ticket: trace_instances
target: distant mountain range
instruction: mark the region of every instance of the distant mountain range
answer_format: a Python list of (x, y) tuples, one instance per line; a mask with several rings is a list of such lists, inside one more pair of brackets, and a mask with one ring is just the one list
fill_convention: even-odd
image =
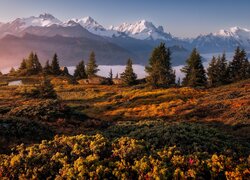
[(205, 53), (228, 51), (232, 51), (238, 46), (245, 48), (246, 50), (250, 50), (250, 30), (237, 27), (230, 28), (229, 30), (221, 30), (216, 33), (212, 33), (205, 35), (201, 35), (196, 38), (190, 39), (183, 39), (175, 37), (165, 31), (162, 26), (157, 27), (151, 22), (144, 20), (139, 21), (135, 23), (124, 23), (119, 26), (106, 28), (97, 22), (92, 17), (87, 17), (79, 19), (71, 19), (65, 22), (61, 21), (50, 14), (42, 14), (37, 17), (33, 16), (26, 18), (18, 18), (12, 22), (4, 23), (0, 23), (0, 68), (17, 65), (30, 51), (34, 51), (38, 53), (40, 60), (44, 63), (47, 59), (51, 59), (54, 52), (58, 53), (62, 65), (74, 65), (82, 59), (87, 60), (89, 52), (94, 50), (99, 64), (114, 65), (124, 64), (129, 57), (133, 59), (136, 64), (146, 65), (152, 49), (161, 42), (165, 42), (172, 52), (173, 64), (178, 65), (183, 64), (192, 48), (196, 47), (200, 52)]

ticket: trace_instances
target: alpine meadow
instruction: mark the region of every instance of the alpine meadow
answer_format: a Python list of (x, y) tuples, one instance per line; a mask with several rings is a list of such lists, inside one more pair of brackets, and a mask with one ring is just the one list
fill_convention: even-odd
[(239, 2), (227, 0), (202, 2), (197, 0), (187, 1), (182, 0), (172, 1), (121, 1), (75, 0), (35, 1), (2, 0), (0, 4), (0, 179), (7, 180), (49, 179), (64, 180), (86, 179), (101, 180), (105, 179), (140, 180), (204, 180), (250, 180), (250, 37), (249, 10), (250, 2), (243, 0)]

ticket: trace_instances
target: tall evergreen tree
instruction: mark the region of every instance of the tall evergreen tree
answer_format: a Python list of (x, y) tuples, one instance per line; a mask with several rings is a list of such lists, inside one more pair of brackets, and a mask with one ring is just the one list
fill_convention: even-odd
[(113, 82), (113, 73), (111, 68), (109, 73), (108, 80), (108, 84), (111, 84), (112, 86)]
[(27, 60), (23, 59), (20, 65), (19, 69), (20, 71), (28, 69), (27, 68), (27, 66), (26, 61)]
[(250, 61), (248, 61), (247, 68), (247, 78), (250, 78)]
[(204, 86), (207, 84), (207, 80), (204, 68), (202, 64), (201, 57), (200, 55), (195, 48), (191, 53), (189, 58), (188, 58), (186, 62), (187, 64), (181, 70), (184, 74), (185, 72), (185, 76), (182, 83), (185, 86), (195, 87)]
[(37, 54), (35, 53), (33, 58), (35, 59), (33, 61), (34, 65), (33, 63), (34, 69), (37, 73), (43, 72), (42, 71), (42, 66), (40, 62), (39, 61)]
[(57, 97), (56, 91), (55, 91), (53, 86), (50, 81), (46, 76), (46, 74), (43, 78), (43, 79), (38, 89), (39, 91), (39, 97), (42, 98), (56, 99)]
[(48, 75), (52, 73), (51, 70), (52, 72), (51, 66), (49, 60), (47, 60), (43, 69), (43, 73), (46, 75)]
[(117, 72), (115, 79), (118, 79), (119, 77), (118, 73)]
[[(216, 86), (218, 82), (218, 71), (217, 60), (215, 56), (213, 56), (211, 62), (209, 63), (209, 67), (207, 69), (208, 80), (209, 86)], [(220, 57), (217, 58), (220, 59)]]
[(29, 55), (27, 60), (22, 62), (21, 66), (25, 67), (26, 65), (27, 75), (33, 75), (38, 74), (42, 72), (42, 67), (39, 61), (38, 57), (36, 53), (31, 52)]
[(32, 51), (29, 55), (27, 60), (26, 61), (26, 66), (28, 71), (33, 71), (34, 69), (34, 54)]
[(132, 60), (130, 59), (128, 59), (127, 64), (125, 70), (121, 75), (121, 79), (124, 85), (128, 86), (135, 85), (136, 83), (137, 75), (134, 73), (132, 65), (133, 65)]
[(62, 70), (62, 75), (66, 76), (70, 75), (69, 72), (68, 68), (65, 66), (64, 66)]
[(84, 60), (80, 61), (78, 65), (76, 67), (74, 74), (75, 79), (77, 80), (82, 79), (86, 79), (87, 78), (87, 74), (86, 74), (84, 61), (82, 61)]
[(175, 84), (175, 74), (172, 68), (171, 63), (171, 54), (169, 48), (166, 48), (164, 43), (161, 43), (160, 45), (153, 50), (151, 57), (149, 60), (149, 66), (145, 67), (147, 68), (145, 69), (148, 74), (148, 77), (146, 78), (148, 83), (149, 84), (154, 87), (168, 87), (174, 84)]
[(177, 86), (180, 87), (181, 85), (181, 81), (180, 76), (177, 81)]
[(241, 51), (240, 47), (237, 47), (235, 51), (235, 53), (233, 59), (230, 63), (229, 66), (229, 73), (230, 81), (232, 82), (236, 82), (240, 80), (246, 79), (248, 75), (247, 74), (248, 69), (247, 67), (248, 61), (245, 50), (243, 48)]
[(16, 71), (13, 67), (12, 67), (9, 72), (9, 75), (15, 75)]
[(229, 83), (228, 70), (228, 64), (226, 58), (225, 52), (224, 52), (221, 57), (222, 58), (218, 58), (217, 63), (217, 67), (218, 81), (218, 85), (224, 85)]
[(51, 67), (51, 71), (53, 75), (60, 75), (61, 73), (61, 72), (60, 68), (57, 54), (55, 53), (52, 60)]
[(95, 76), (98, 71), (99, 71), (98, 66), (96, 62), (95, 55), (96, 54), (92, 51), (90, 54), (89, 60), (87, 65), (87, 69), (86, 72), (87, 70), (87, 75), (88, 77)]

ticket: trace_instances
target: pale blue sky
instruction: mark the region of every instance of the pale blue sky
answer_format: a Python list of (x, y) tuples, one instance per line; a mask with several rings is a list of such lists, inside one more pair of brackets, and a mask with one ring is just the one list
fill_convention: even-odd
[(42, 13), (46, 12), (52, 14), (60, 20), (66, 20), (72, 18), (78, 18), (86, 16), (90, 16), (106, 27), (113, 25), (118, 25), (124, 22), (134, 22), (143, 19), (151, 21), (156, 25), (162, 25), (166, 31), (171, 33), (175, 36), (184, 37), (193, 37), (198, 35), (217, 31), (223, 28), (228, 28), (234, 26), (238, 26), (250, 29), (250, 0), (0, 0), (0, 22), (5, 22), (13, 20), (18, 17), (22, 17), (37, 16)]

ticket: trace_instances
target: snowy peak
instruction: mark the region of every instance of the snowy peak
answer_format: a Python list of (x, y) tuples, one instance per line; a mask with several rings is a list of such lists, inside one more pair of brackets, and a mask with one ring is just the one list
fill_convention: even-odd
[(51, 20), (56, 19), (54, 16), (48, 13), (43, 13), (45, 14), (40, 14), (39, 17), (41, 19), (47, 20)]
[(81, 25), (81, 26), (85, 28), (91, 32), (99, 30), (103, 30), (103, 31), (106, 29), (91, 17), (88, 16), (80, 19), (72, 19), (67, 22), (67, 23), (71, 22), (72, 23), (74, 22)]
[(157, 28), (153, 25), (154, 24), (145, 20), (140, 20), (142, 21), (139, 21), (133, 24), (129, 23), (124, 23), (121, 25), (117, 27), (114, 27), (114, 30), (131, 34), (136, 34), (144, 32), (148, 32), (157, 30)]
[(159, 26), (157, 29), (156, 27), (153, 23), (145, 20), (140, 20), (140, 21), (133, 23), (124, 23), (119, 26), (115, 27), (111, 27), (112, 30), (116, 30), (116, 31), (125, 33), (129, 36), (134, 38), (143, 40), (146, 39), (151, 39), (155, 40), (160, 39), (167, 40), (171, 38), (171, 35), (164, 32), (164, 30), (162, 26)]
[(248, 38), (249, 40), (250, 36), (250, 30), (249, 30), (245, 28), (236, 27), (232, 27), (228, 30), (225, 30), (223, 29), (218, 32), (213, 34), (213, 35), (218, 36), (230, 37), (241, 38)]
[(92, 17), (88, 16), (80, 19), (71, 19), (65, 23), (63, 24), (67, 26), (67, 25), (72, 26), (76, 25), (80, 25), (84, 28), (88, 30), (88, 31), (92, 33), (100, 36), (109, 37), (120, 36), (119, 32), (112, 30), (106, 29), (95, 20)]
[(235, 39), (233, 40), (240, 42), (238, 43), (246, 47), (250, 47), (250, 30), (246, 29), (247, 28), (236, 27), (232, 27), (230, 28), (228, 29), (230, 30), (221, 30), (218, 32), (213, 34), (214, 36), (228, 39), (230, 38), (231, 39)]
[(57, 19), (53, 16), (50, 14), (44, 13), (46, 14), (42, 14), (37, 17), (33, 16), (26, 18), (19, 19), (21, 18), (19, 18), (13, 21), (11, 24), (18, 24), (20, 25), (19, 29), (22, 30), (28, 27), (33, 26), (44, 27), (48, 27), (55, 24), (57, 25), (61, 25), (62, 23), (61, 21)]

